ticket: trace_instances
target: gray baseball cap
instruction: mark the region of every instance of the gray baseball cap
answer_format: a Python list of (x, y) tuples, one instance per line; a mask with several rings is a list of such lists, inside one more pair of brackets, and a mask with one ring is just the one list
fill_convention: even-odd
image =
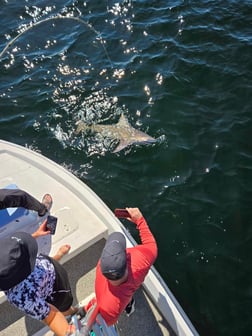
[(101, 271), (105, 277), (111, 280), (117, 280), (123, 277), (125, 273), (127, 264), (126, 253), (126, 240), (124, 235), (120, 232), (113, 232), (108, 238), (104, 247), (100, 260)]

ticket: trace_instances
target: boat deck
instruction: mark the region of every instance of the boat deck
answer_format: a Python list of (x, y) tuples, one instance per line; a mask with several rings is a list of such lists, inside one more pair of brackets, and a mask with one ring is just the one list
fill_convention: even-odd
[[(118, 325), (120, 333), (120, 336), (137, 336), (141, 335), (162, 336), (174, 336), (174, 334), (165, 320), (155, 308), (146, 294), (143, 288), (140, 288), (135, 295), (136, 303), (136, 310), (129, 318), (123, 313), (119, 319)], [(79, 254), (69, 261), (67, 261), (64, 265), (68, 272), (74, 297), (74, 304), (76, 304), (94, 292), (95, 267), (105, 242), (103, 238), (95, 244)], [(1, 316), (0, 323), (0, 332), (1, 336), (6, 336), (15, 335), (22, 336), (33, 335), (43, 328), (44, 328), (44, 324), (31, 318), (27, 317), (21, 312), (11, 306), (8, 302), (5, 302), (0, 305)]]
[[(61, 245), (65, 244), (70, 241), (75, 242), (67, 259), (69, 259), (91, 245), (98, 240), (107, 236), (108, 229), (99, 215), (99, 207), (95, 212), (94, 209), (98, 200), (89, 191), (85, 194), (85, 185), (79, 183), (81, 182), (72, 176), (69, 183), (69, 173), (63, 169), (59, 169), (57, 165), (34, 152), (33, 155), (29, 155), (25, 150), (13, 152), (10, 151), (8, 146), (5, 148), (0, 148), (1, 166), (0, 188), (4, 188), (11, 184), (28, 192), (39, 200), (41, 200), (43, 195), (49, 192), (52, 196), (54, 202), (50, 213), (58, 218), (58, 224), (55, 236), (51, 236), (51, 241), (46, 237), (38, 239), (40, 251), (44, 253), (55, 253)], [(11, 227), (17, 230), (21, 227), (24, 229), (21, 222), (22, 217), (19, 222), (15, 221), (2, 228), (0, 233), (0, 237), (4, 236), (6, 228)], [(36, 226), (31, 226), (27, 220), (26, 216), (22, 216), (27, 223), (25, 230), (33, 232), (37, 228), (39, 223), (35, 221)], [(85, 228), (85, 233), (82, 229)]]

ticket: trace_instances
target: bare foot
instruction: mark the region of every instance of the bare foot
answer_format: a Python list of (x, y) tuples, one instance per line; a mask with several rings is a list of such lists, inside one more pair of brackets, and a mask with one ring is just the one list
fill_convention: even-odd
[(54, 259), (58, 261), (66, 254), (68, 253), (71, 247), (71, 246), (67, 244), (62, 246), (61, 246), (57, 252), (55, 256), (53, 256), (53, 260)]

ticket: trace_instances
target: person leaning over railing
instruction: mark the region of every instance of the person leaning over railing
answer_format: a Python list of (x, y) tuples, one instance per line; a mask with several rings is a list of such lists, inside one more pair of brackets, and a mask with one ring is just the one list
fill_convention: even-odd
[(126, 208), (130, 215), (127, 219), (135, 223), (140, 235), (142, 243), (130, 248), (126, 248), (126, 240), (123, 234), (119, 232), (114, 232), (109, 236), (107, 240), (96, 268), (95, 291), (97, 304), (101, 315), (109, 326), (116, 323), (121, 313), (125, 310), (128, 316), (134, 311), (134, 303), (133, 295), (143, 282), (150, 268), (157, 258), (157, 245), (155, 239), (150, 230), (145, 219), (138, 208)]

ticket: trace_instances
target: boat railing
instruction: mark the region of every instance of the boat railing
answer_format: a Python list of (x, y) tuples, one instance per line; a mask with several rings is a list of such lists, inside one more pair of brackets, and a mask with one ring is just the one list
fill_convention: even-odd
[(74, 336), (119, 336), (118, 330), (116, 326), (117, 325), (108, 326), (107, 324), (99, 312), (99, 308), (95, 302), (88, 311), (85, 316), (85, 317), (80, 320), (78, 320), (76, 315), (75, 314), (72, 318), (72, 324), (74, 325), (76, 330)]

